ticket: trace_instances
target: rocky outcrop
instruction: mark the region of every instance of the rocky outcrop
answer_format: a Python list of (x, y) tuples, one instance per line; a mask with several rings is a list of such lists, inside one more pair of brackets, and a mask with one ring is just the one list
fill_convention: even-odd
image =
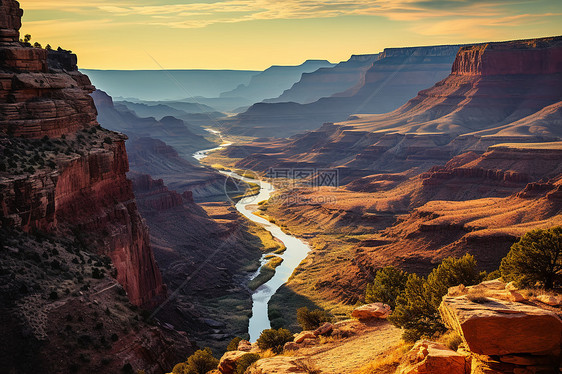
[(222, 374), (234, 374), (236, 369), (236, 365), (238, 361), (249, 353), (242, 351), (232, 351), (230, 352), (226, 352), (222, 357), (219, 362), (218, 371)]
[[(132, 174), (133, 176), (132, 180), (135, 193), (141, 203), (143, 209), (150, 210), (162, 211), (174, 208), (183, 204), (183, 196), (174, 191), (170, 191), (164, 184), (163, 180), (161, 179), (154, 181), (149, 175), (143, 174)], [(185, 194), (187, 202), (194, 202), (186, 190)]]
[(69, 52), (44, 50), (40, 48), (31, 48), (17, 42), (21, 25), (22, 12), (17, 1), (7, 0), (2, 3), (2, 15), (0, 21), (0, 132), (13, 136), (31, 138), (52, 137), (74, 133), (79, 129), (97, 125), (96, 118), (97, 113), (89, 95), (94, 89), (87, 77), (76, 70), (76, 57)]
[(552, 44), (562, 42), (562, 36), (552, 38), (537, 39), (500, 43), (489, 43), (471, 46), (461, 47), (453, 66), (453, 75), (479, 75), (484, 76), (493, 75), (551, 74), (560, 72), (560, 67), (562, 63), (562, 49), (552, 49)]
[(303, 366), (298, 364), (299, 359), (292, 357), (273, 357), (259, 360), (247, 369), (246, 374), (266, 374), (271, 373), (286, 374), (290, 373), (295, 374), (304, 374), (308, 372)]
[(417, 342), (411, 350), (406, 354), (396, 372), (396, 374), (468, 374), (468, 364), (465, 356), (454, 351), (438, 343), (423, 340)]
[[(61, 233), (78, 230), (92, 236), (98, 252), (111, 257), (117, 270), (117, 279), (126, 289), (132, 302), (137, 305), (152, 305), (166, 293), (148, 241), (148, 231), (137, 210), (131, 183), (126, 178), (128, 163), (123, 136), (100, 129), (96, 119), (97, 111), (89, 94), (94, 90), (88, 78), (76, 70), (75, 57), (66, 52), (51, 52), (17, 43), (18, 19), (22, 14), (17, 1), (2, 1), (2, 13), (0, 27), (4, 39), (12, 34), (12, 40), (0, 42), (0, 149), (10, 164), (0, 175), (0, 193), (2, 200), (0, 215), (2, 227), (19, 227), (26, 231), (40, 230)], [(34, 159), (25, 159), (26, 147), (36, 154)], [(44, 166), (47, 157), (52, 157), (48, 168)], [(43, 138), (40, 143), (32, 139)]]
[(445, 296), (439, 310), (446, 325), (460, 335), (472, 358), (472, 373), (493, 372), (509, 373), (536, 372), (557, 372), (561, 362), (562, 332), (562, 320), (554, 312), (535, 306), (507, 300), (514, 290), (505, 288), (505, 284), (495, 281), (464, 289), (456, 288), (450, 291), (451, 296)]
[(22, 25), (21, 20), (24, 11), (19, 6), (19, 2), (12, 0), (5, 0), (0, 3), (0, 43), (17, 42), (19, 38), (19, 31)]

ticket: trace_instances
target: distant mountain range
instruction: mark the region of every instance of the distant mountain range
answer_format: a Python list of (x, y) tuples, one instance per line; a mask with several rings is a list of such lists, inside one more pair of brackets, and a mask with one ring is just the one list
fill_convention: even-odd
[[(351, 114), (360, 113), (383, 113), (391, 111), (401, 106), (420, 91), (447, 77), (460, 46), (456, 45), (403, 48), (390, 48), (381, 53), (355, 86), (342, 93), (321, 99), (311, 104), (285, 103), (256, 103), (245, 112), (225, 121), (225, 131), (234, 134), (256, 134), (260, 136), (289, 136), (304, 130), (312, 130), (319, 127), (325, 122), (336, 122), (344, 120)], [(312, 75), (318, 76), (318, 71)]]
[(243, 84), (231, 91), (223, 93), (219, 96), (223, 98), (230, 97), (241, 97), (247, 99), (253, 103), (263, 101), (261, 100), (277, 97), (294, 84), (300, 80), (303, 74), (314, 72), (321, 68), (333, 68), (335, 65), (325, 60), (306, 60), (303, 64), (296, 66), (273, 66), (254, 76), (247, 85)]
[(368, 54), (366, 55), (354, 55), (348, 60), (340, 63), (332, 67), (325, 68), (321, 68), (311, 73), (304, 73), (299, 81), (277, 98), (264, 100), (267, 103), (292, 102), (303, 104), (314, 102), (321, 98), (326, 97), (348, 90), (362, 81), (366, 72), (378, 58), (378, 54)]
[(231, 90), (241, 85), (249, 83), (251, 78), (260, 71), (221, 70), (148, 70), (143, 71), (105, 70), (99, 70), (81, 69), (83, 73), (88, 75), (94, 85), (100, 89), (105, 91), (113, 97), (134, 98), (142, 100), (154, 101), (159, 100), (178, 100), (200, 96), (207, 97), (217, 97), (223, 92)]

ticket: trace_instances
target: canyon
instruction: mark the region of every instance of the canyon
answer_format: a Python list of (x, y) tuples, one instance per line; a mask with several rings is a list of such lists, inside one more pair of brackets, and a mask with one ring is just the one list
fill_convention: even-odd
[[(408, 354), (399, 338), (401, 331), (384, 320), (391, 311), (388, 305), (362, 307), (384, 310), (376, 321), (365, 321), (356, 307), (365, 302), (365, 291), (378, 270), (389, 265), (424, 277), (446, 258), (473, 254), (480, 271), (495, 272), (513, 244), (529, 230), (562, 226), (562, 37), (466, 45), (389, 48), (378, 54), (356, 55), (337, 65), (324, 60), (310, 60), (299, 66), (274, 66), (264, 71), (168, 72), (184, 78), (197, 75), (196, 88), (211, 98), (186, 99), (160, 82), (167, 72), (113, 72), (88, 70), (101, 84), (98, 90), (77, 67), (77, 56), (68, 51), (43, 49), (19, 39), (22, 11), (17, 0), (0, 1), (0, 259), (0, 356), (7, 372), (113, 372), (162, 374), (203, 346), (221, 355), (235, 336), (256, 341), (263, 329), (284, 327), (295, 333), (301, 330), (297, 318), (298, 308), (322, 309), (336, 320), (315, 331), (305, 331), (286, 346), (286, 356), (260, 359), (248, 372), (303, 372), (301, 358), (321, 359), (325, 373), (355, 372), (375, 358), (400, 355), (407, 358), (381, 372), (414, 372), (407, 367), (445, 356), (454, 358), (457, 371), (527, 373), (540, 361), (559, 364), (560, 307), (535, 298), (501, 299), (520, 292), (497, 280), (475, 286), (452, 288), (441, 304), (442, 320), (458, 335), (465, 347), (455, 353), (434, 342), (420, 341)], [(542, 344), (542, 337), (525, 330), (530, 342), (519, 351), (521, 336), (497, 343), (505, 329), (500, 322), (487, 332), (502, 349), (498, 350), (471, 331), (489, 318), (518, 326), (519, 316), (545, 331), (542, 321), (555, 328), (546, 353), (530, 347)], [(224, 355), (217, 372), (232, 373), (230, 357), (241, 358), (247, 351), (264, 353), (249, 342)], [(137, 89), (148, 101), (122, 97)], [(470, 298), (474, 289), (486, 296)]]
[[(139, 315), (139, 308), (150, 308), (162, 302), (168, 294), (151, 248), (147, 226), (137, 208), (131, 182), (125, 177), (129, 168), (123, 135), (102, 129), (96, 121), (97, 112), (90, 94), (95, 90), (87, 77), (78, 72), (75, 55), (63, 50), (54, 51), (35, 48), (18, 41), (22, 12), (17, 1), (3, 1), (0, 29), (0, 149), (3, 167), (0, 173), (0, 228), (2, 232), (2, 319), (2, 335), (11, 339), (15, 351), (3, 351), (3, 366), (8, 372), (38, 370), (45, 372), (71, 371), (86, 372), (101, 370), (116, 371), (128, 366), (145, 367), (150, 373), (161, 373), (192, 348), (191, 342), (176, 330), (148, 324)], [(78, 319), (85, 323), (72, 326)], [(33, 274), (40, 274), (39, 284)], [(64, 318), (69, 326), (63, 330)]]
[[(562, 48), (560, 37), (460, 47), (450, 75), (430, 88), (420, 91), (418, 95), (393, 112), (373, 115), (354, 115), (345, 122), (324, 124), (321, 128), (288, 138), (273, 139), (263, 138), (244, 144), (235, 144), (219, 153), (231, 159), (233, 167), (269, 173), (286, 170), (312, 170), (307, 184), (292, 186), (262, 207), (262, 212), (293, 234), (309, 241), (314, 249), (269, 305), (273, 326), (296, 326), (294, 311), (299, 306), (322, 307), (341, 317), (349, 314), (349, 306), (362, 300), (363, 290), (378, 268), (390, 265), (425, 275), (444, 258), (469, 253), (474, 254), (481, 269), (491, 271), (495, 270), (514, 242), (530, 229), (560, 225), (562, 207), (559, 200), (560, 170), (560, 102), (562, 98), (560, 60)], [(326, 169), (334, 171), (340, 180), (338, 186), (322, 185), (320, 177), (313, 172)]]

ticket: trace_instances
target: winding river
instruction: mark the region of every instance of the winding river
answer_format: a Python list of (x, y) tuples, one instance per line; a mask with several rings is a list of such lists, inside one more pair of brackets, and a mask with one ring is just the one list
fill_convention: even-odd
[[(241, 176), (233, 172), (221, 172), (229, 177), (249, 183), (253, 183), (260, 186), (259, 194), (241, 199), (235, 206), (238, 211), (250, 220), (260, 225), (286, 246), (286, 250), (281, 256), (283, 260), (282, 264), (276, 268), (276, 272), (273, 278), (255, 290), (252, 296), (253, 303), (251, 316), (248, 329), (251, 342), (255, 342), (259, 337), (263, 330), (271, 328), (268, 312), (268, 304), (272, 297), (279, 289), (284, 284), (288, 281), (291, 275), (296, 268), (307, 256), (311, 249), (308, 244), (297, 238), (283, 232), (281, 228), (265, 219), (254, 214), (258, 209), (258, 203), (269, 199), (275, 190), (272, 184), (263, 181)], [(199, 161), (205, 158), (210, 152), (227, 147), (231, 144), (224, 142), (221, 146), (213, 149), (200, 151), (193, 155)], [(264, 255), (261, 262), (263, 266), (267, 262)], [(259, 269), (251, 278), (255, 278), (259, 273)], [(219, 132), (208, 130), (210, 131), (220, 136)]]

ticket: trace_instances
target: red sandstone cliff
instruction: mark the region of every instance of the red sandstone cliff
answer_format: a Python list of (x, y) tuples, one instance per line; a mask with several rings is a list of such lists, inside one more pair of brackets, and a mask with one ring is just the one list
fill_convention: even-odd
[(495, 144), (521, 142), (528, 143), (560, 140), (562, 136), (561, 128), (562, 76), (562, 37), (486, 44), (464, 47), (458, 52), (450, 75), (432, 87), (424, 90), (400, 108), (390, 113), (375, 115), (355, 115), (345, 122), (325, 125), (317, 130), (282, 141), (258, 142), (240, 147), (232, 147), (224, 151), (235, 157), (245, 157), (237, 166), (266, 171), (270, 167), (342, 167), (341, 182), (346, 183), (357, 177), (384, 172), (418, 174), (437, 164), (443, 164), (455, 156), (470, 151), (482, 153)]
[[(18, 170), (7, 168), (0, 175), (0, 227), (21, 227), (25, 232), (38, 229), (49, 232), (66, 232), (70, 230), (82, 230), (92, 237), (100, 253), (110, 256), (117, 270), (117, 279), (125, 288), (132, 303), (139, 305), (152, 305), (167, 294), (149, 244), (147, 227), (138, 213), (130, 181), (126, 179), (128, 163), (123, 136), (102, 130), (96, 120), (97, 113), (90, 94), (94, 89), (88, 78), (77, 70), (75, 57), (69, 53), (49, 51), (26, 46), (18, 42), (22, 11), (17, 1), (1, 1), (0, 28), (0, 151), (8, 162), (18, 160)], [(43, 150), (34, 149), (42, 158), (51, 157), (52, 167), (36, 166), (30, 170), (24, 167), (27, 162), (25, 147), (39, 147)], [(45, 138), (42, 142), (31, 140)]]
[(479, 45), (462, 47), (459, 52), (453, 67), (453, 75), (478, 75), (482, 76), (501, 75), (540, 74), (549, 74), (560, 73), (560, 67), (562, 63), (562, 48), (552, 48), (552, 43), (560, 43), (561, 37), (551, 38), (537, 39), (498, 43), (488, 43)]

